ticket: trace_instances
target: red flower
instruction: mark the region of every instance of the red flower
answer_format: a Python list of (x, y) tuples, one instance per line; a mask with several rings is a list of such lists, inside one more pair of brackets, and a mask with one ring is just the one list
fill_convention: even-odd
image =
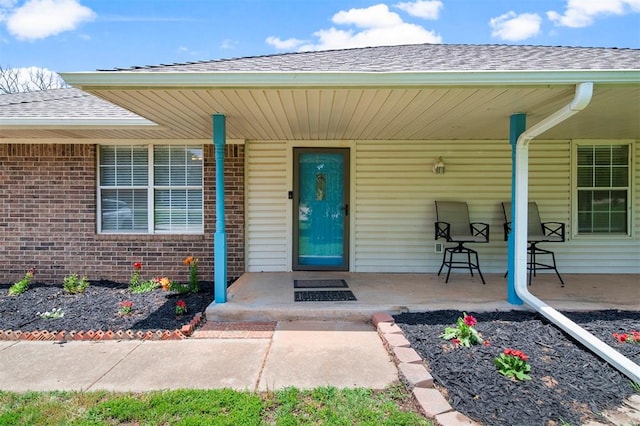
[(133, 268), (136, 270), (140, 270), (142, 268), (143, 264), (140, 262), (137, 262), (133, 263)]
[(626, 342), (629, 336), (625, 333), (618, 335), (618, 340), (621, 342)]
[(523, 352), (522, 351), (508, 348), (503, 351), (504, 355), (513, 356), (519, 358), (524, 361), (528, 361), (528, 356)]
[(460, 344), (460, 340), (456, 338), (450, 340), (455, 344)]
[(182, 300), (178, 300), (176, 304), (177, 306), (181, 308), (186, 309), (186, 303)]
[(490, 346), (490, 342), (487, 340), (486, 339), (483, 343), (484, 346)]
[(468, 326), (475, 326), (477, 323), (477, 321), (475, 317), (469, 315), (465, 315), (463, 319), (464, 323)]

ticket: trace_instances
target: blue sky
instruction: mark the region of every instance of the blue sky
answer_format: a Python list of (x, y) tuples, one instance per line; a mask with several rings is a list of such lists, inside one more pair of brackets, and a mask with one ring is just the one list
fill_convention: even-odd
[(34, 66), (56, 71), (80, 71), (258, 55), (305, 50), (317, 50), (391, 44), (423, 43), (518, 44), (640, 48), (640, 0), (277, 0), (0, 0), (0, 66), (16, 68)]

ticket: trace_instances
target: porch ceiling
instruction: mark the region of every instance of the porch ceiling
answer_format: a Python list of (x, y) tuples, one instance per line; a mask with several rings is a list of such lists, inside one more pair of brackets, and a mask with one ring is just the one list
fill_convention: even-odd
[[(574, 85), (548, 87), (423, 87), (271, 88), (152, 88), (84, 89), (93, 94), (117, 104), (162, 126), (165, 134), (191, 139), (212, 138), (211, 113), (226, 114), (227, 137), (231, 139), (262, 140), (336, 140), (507, 139), (509, 132), (509, 115), (519, 112), (527, 112), (528, 128), (563, 106), (573, 98)], [(640, 139), (640, 86), (595, 86), (593, 99), (586, 110), (541, 136), (550, 139), (606, 139)]]

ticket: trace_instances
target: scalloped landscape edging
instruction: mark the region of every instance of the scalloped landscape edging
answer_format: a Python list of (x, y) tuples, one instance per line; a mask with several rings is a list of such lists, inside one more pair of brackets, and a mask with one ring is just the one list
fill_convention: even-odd
[(408, 340), (391, 315), (381, 312), (372, 315), (371, 321), (396, 365), (401, 380), (411, 392), (426, 417), (434, 421), (441, 426), (478, 426), (478, 424), (463, 414), (454, 410), (448, 402), (434, 386), (433, 378), (424, 361), (411, 346)]
[(115, 331), (109, 330), (105, 331), (99, 330), (42, 331), (35, 331), (25, 332), (17, 330), (0, 330), (0, 341), (18, 341), (22, 340), (33, 341), (90, 341), (113, 340), (181, 340), (190, 337), (195, 329), (202, 321), (203, 317), (203, 313), (196, 313), (190, 322), (184, 325), (179, 329), (147, 331), (119, 330)]

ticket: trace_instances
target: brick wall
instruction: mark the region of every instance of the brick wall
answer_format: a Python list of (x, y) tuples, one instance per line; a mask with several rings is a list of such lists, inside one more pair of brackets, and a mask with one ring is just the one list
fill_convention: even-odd
[[(215, 162), (213, 145), (204, 146), (204, 221), (204, 235), (97, 235), (96, 227), (96, 146), (77, 144), (32, 144), (0, 144), (0, 283), (12, 283), (20, 279), (28, 268), (35, 266), (37, 270), (36, 281), (48, 283), (62, 282), (63, 277), (71, 273), (86, 275), (90, 280), (103, 279), (127, 282), (131, 275), (131, 263), (138, 261), (143, 263), (142, 279), (162, 275), (185, 283), (188, 279), (188, 268), (181, 263), (188, 254), (199, 258), (200, 280), (213, 281), (213, 234), (215, 230)], [(225, 155), (226, 226), (228, 251), (228, 278), (239, 277), (244, 271), (244, 145), (227, 145)]]

